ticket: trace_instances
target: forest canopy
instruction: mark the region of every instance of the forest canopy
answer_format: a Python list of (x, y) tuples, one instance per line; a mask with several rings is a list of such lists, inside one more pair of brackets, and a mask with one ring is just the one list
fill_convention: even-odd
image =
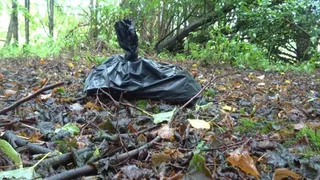
[(127, 18), (132, 20), (136, 27), (139, 38), (140, 49), (147, 54), (154, 52), (161, 55), (169, 55), (179, 59), (189, 59), (228, 63), (246, 67), (267, 69), (272, 63), (306, 63), (310, 66), (315, 67), (319, 66), (320, 18), (320, 2), (316, 0), (261, 0), (257, 1), (249, 0), (203, 0), (199, 1), (183, 0), (179, 1), (173, 0), (133, 0), (111, 1), (94, 0), (88, 1), (61, 1), (47, 0), (46, 2), (34, 1), (5, 0), (1, 2), (0, 9), (3, 25), (0, 31), (1, 48), (0, 57), (25, 56), (32, 56), (49, 57), (64, 53), (75, 59), (82, 57), (88, 59), (95, 58), (94, 54), (107, 54), (118, 50), (114, 29), (114, 23), (121, 19)]

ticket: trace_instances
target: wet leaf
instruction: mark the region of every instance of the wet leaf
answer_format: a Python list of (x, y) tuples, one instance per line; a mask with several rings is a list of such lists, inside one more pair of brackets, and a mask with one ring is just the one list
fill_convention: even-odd
[(153, 122), (157, 124), (165, 121), (170, 121), (176, 109), (175, 107), (172, 111), (159, 113), (158, 114), (154, 114), (153, 117), (154, 118)]
[(142, 109), (146, 109), (148, 104), (149, 103), (145, 100), (138, 100), (136, 104), (138, 107)]
[(204, 105), (197, 105), (196, 103), (196, 111), (202, 110), (206, 110), (210, 108), (211, 106), (212, 108), (213, 102), (210, 102)]
[(188, 119), (188, 120), (192, 127), (196, 128), (197, 129), (210, 129), (210, 123), (207, 122), (203, 120), (193, 119)]
[(23, 167), (21, 158), (19, 152), (18, 154), (15, 150), (7, 141), (0, 139), (0, 148), (1, 152), (8, 156), (15, 164), (17, 166), (21, 168)]
[(257, 178), (261, 177), (260, 176), (259, 172), (257, 170), (254, 162), (248, 151), (243, 149), (244, 148), (239, 148), (234, 151), (230, 153), (230, 155), (227, 159), (228, 163), (229, 161), (233, 166), (238, 167), (243, 171), (248, 174), (250, 174), (256, 177)]
[(194, 154), (191, 161), (190, 161), (188, 169), (188, 176), (191, 176), (191, 180), (193, 176), (199, 177), (203, 177), (206, 178), (211, 179), (212, 175), (210, 171), (206, 165), (205, 159), (199, 154)]
[(139, 179), (143, 178), (144, 172), (143, 170), (139, 168), (135, 165), (127, 165), (129, 166), (125, 166), (121, 168), (121, 171), (124, 172), (122, 173), (128, 177), (126, 178), (133, 179)]
[(28, 168), (23, 168), (7, 171), (0, 172), (0, 179), (6, 178), (13, 179), (36, 179), (34, 178), (38, 176), (37, 175), (34, 167), (26, 167)]
[(61, 129), (65, 130), (69, 132), (74, 135), (78, 134), (80, 132), (80, 128), (75, 124), (71, 123), (68, 123), (61, 128)]

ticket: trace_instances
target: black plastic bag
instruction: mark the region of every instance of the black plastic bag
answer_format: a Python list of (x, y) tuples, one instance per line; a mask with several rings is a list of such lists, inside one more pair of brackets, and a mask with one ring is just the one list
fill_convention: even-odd
[[(94, 67), (88, 76), (85, 83), (85, 90), (89, 95), (97, 92), (97, 89), (102, 89), (111, 94), (116, 100), (123, 92), (124, 97), (128, 99), (136, 98), (164, 100), (173, 103), (184, 103), (193, 97), (201, 89), (199, 85), (187, 71), (176, 65), (155, 62), (146, 58), (137, 58), (137, 48), (138, 40), (132, 23), (128, 20), (124, 20), (116, 23), (115, 27), (117, 34), (119, 44), (126, 52), (125, 56), (117, 55), (112, 56), (98, 67)], [(193, 103), (197, 101), (197, 97)]]
[(119, 21), (115, 23), (115, 28), (117, 36), (117, 39), (119, 43), (120, 47), (126, 51), (125, 55), (125, 59), (128, 60), (132, 61), (137, 59), (138, 57), (137, 49), (138, 45), (138, 38), (133, 25), (131, 21), (126, 19), (126, 20)]

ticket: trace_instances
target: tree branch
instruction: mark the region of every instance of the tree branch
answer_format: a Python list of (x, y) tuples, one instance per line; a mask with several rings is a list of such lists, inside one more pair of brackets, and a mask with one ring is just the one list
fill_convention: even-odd
[(43, 92), (65, 84), (67, 84), (66, 82), (62, 81), (63, 82), (59, 82), (55, 84), (44, 87), (40, 89), (34, 93), (26, 97), (19, 100), (13, 104), (8, 107), (4, 108), (0, 110), (0, 115), (3, 114), (4, 114), (14, 109), (20, 105), (21, 104), (32, 99), (37, 96)]

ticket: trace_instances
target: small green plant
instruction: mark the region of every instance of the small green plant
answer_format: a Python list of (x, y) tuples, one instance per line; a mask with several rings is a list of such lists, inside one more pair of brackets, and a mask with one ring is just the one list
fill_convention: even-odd
[(259, 126), (257, 122), (258, 121), (255, 121), (250, 119), (242, 118), (244, 119), (240, 119), (241, 124), (236, 128), (236, 132), (237, 131), (242, 134), (247, 133), (251, 133), (255, 131), (256, 131), (257, 127)]
[(297, 133), (297, 138), (300, 138), (304, 136), (307, 136), (308, 140), (309, 140), (310, 144), (314, 150), (319, 151), (320, 151), (320, 134), (317, 133), (312, 129), (308, 127), (306, 127), (302, 129)]

